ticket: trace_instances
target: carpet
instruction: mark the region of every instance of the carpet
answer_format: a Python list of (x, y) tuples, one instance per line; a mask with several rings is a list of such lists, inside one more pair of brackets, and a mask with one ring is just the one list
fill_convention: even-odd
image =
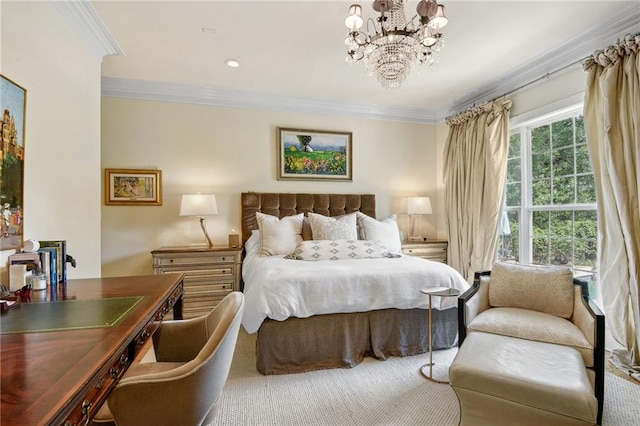
[[(249, 335), (241, 329), (229, 377), (224, 389), (219, 413), (213, 424), (219, 426), (234, 425), (288, 426), (311, 425), (353, 425), (413, 425), (456, 426), (459, 420), (459, 408), (457, 398), (449, 385), (430, 382), (420, 374), (420, 368), (428, 359), (428, 354), (401, 358), (393, 357), (383, 362), (369, 357), (353, 369), (337, 369), (287, 375), (263, 376), (255, 369), (255, 335)], [(605, 382), (605, 404), (602, 424), (608, 426), (638, 425), (640, 417), (640, 387), (607, 372)], [(454, 348), (434, 352), (434, 378), (446, 379), (448, 368), (458, 350)]]

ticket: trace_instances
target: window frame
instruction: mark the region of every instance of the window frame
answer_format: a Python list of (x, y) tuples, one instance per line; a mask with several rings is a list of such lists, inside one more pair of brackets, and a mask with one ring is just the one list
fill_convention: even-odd
[[(533, 205), (532, 137), (531, 139), (531, 130), (537, 127), (549, 125), (553, 123), (583, 115), (583, 98), (575, 96), (568, 99), (511, 119), (510, 124), (510, 144), (512, 135), (520, 134), (520, 200), (518, 206), (507, 206), (507, 181), (505, 180), (503, 211), (507, 214), (515, 211), (519, 216), (518, 245), (519, 250), (517, 263), (529, 265), (533, 265), (533, 217), (535, 212), (574, 211), (597, 211), (597, 202), (578, 204), (576, 195), (572, 204), (553, 204), (553, 191), (548, 205)], [(574, 177), (579, 176), (576, 170), (576, 164), (577, 150), (574, 149)], [(599, 299), (600, 288), (596, 283), (598, 295), (591, 295), (595, 299)], [(572, 260), (575, 254), (575, 241), (572, 245)], [(576, 268), (572, 261), (571, 268), (575, 276)], [(577, 194), (578, 189), (577, 182), (574, 188), (574, 195)], [(595, 275), (596, 281), (598, 276), (597, 271)], [(553, 182), (553, 173), (550, 178)], [(538, 265), (547, 267), (550, 265)]]

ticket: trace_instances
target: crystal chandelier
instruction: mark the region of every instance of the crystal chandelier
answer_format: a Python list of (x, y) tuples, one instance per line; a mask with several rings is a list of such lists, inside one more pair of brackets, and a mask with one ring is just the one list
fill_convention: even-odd
[(444, 12), (444, 6), (433, 0), (421, 0), (418, 4), (415, 16), (408, 21), (405, 16), (404, 6), (405, 0), (374, 0), (372, 8), (381, 15), (374, 22), (370, 17), (367, 23), (367, 31), (359, 31), (364, 23), (361, 13), (362, 9), (359, 4), (350, 5), (348, 17), (344, 20), (349, 32), (345, 39), (348, 54), (347, 61), (351, 63), (364, 59), (365, 66), (369, 75), (375, 77), (384, 88), (398, 88), (410, 72), (413, 64), (430, 66), (436, 61), (436, 57), (444, 45), (443, 35), (440, 31), (449, 22)]

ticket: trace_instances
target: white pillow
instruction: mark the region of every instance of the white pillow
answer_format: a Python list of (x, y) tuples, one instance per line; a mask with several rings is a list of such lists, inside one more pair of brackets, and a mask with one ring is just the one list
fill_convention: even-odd
[(308, 213), (308, 216), (312, 232), (313, 240), (357, 240), (358, 236), (356, 222), (356, 212), (336, 217), (330, 217), (314, 213)]
[(381, 242), (386, 246), (390, 253), (400, 254), (401, 250), (401, 244), (400, 235), (395, 214), (381, 221), (379, 221), (360, 212), (357, 212), (357, 221), (360, 231), (360, 239), (365, 240), (376, 240)]
[(311, 240), (298, 243), (294, 252), (290, 258), (309, 261), (328, 260), (361, 259), (367, 259), (389, 257), (388, 251), (384, 245), (379, 241), (349, 240)]
[(301, 231), (302, 233), (303, 212), (297, 215), (285, 217), (281, 219), (274, 216), (256, 212), (256, 217), (260, 231), (262, 243), (261, 252), (261, 256), (282, 255), (287, 255), (293, 252), (298, 242), (302, 240)]
[(259, 230), (253, 230), (249, 239), (245, 242), (244, 247), (247, 254), (252, 254), (257, 251), (259, 255), (261, 248), (261, 236)]

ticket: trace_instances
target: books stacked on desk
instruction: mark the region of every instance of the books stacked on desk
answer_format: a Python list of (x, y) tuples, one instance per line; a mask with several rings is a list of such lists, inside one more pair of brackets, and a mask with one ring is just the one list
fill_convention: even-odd
[(48, 277), (47, 281), (54, 284), (66, 282), (67, 278), (66, 263), (66, 240), (40, 240), (40, 248), (38, 252), (42, 254), (44, 258), (49, 261), (49, 268), (42, 271)]
[[(48, 285), (54, 285), (60, 283), (66, 282), (67, 278), (66, 261), (66, 240), (46, 240), (44, 241), (39, 241), (39, 249), (35, 252), (23, 252), (10, 255), (8, 259), (11, 275), (11, 270), (15, 270), (14, 275), (17, 279), (19, 274), (18, 267), (12, 268), (13, 265), (25, 265), (21, 270), (33, 274), (44, 274)], [(19, 280), (24, 286), (23, 278)], [(10, 285), (13, 290), (14, 285)]]

